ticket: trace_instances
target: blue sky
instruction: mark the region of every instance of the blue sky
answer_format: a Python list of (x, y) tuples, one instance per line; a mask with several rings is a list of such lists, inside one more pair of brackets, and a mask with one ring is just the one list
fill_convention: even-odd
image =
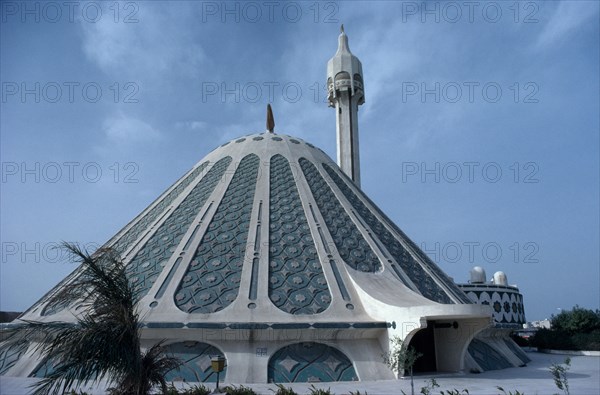
[(92, 247), (102, 244), (215, 147), (238, 136), (264, 130), (266, 103), (273, 103), (277, 131), (306, 139), (335, 158), (335, 112), (325, 104), (326, 61), (336, 52), (340, 22), (345, 24), (352, 52), (362, 59), (366, 102), (359, 110), (359, 124), (363, 190), (457, 282), (467, 281), (471, 266), (482, 265), (490, 278), (498, 269), (506, 272), (509, 282), (521, 287), (528, 320), (542, 319), (576, 304), (596, 309), (600, 304), (599, 197), (599, 7), (597, 1), (501, 2), (314, 2), (232, 2), (190, 1), (72, 2), (2, 1), (1, 40), (1, 236), (2, 246), (0, 310), (24, 310), (76, 267), (52, 247), (64, 239)]

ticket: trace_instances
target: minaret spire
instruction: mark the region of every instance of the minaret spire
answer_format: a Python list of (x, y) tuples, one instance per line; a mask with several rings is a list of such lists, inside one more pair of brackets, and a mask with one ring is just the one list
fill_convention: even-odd
[(358, 128), (358, 106), (364, 103), (364, 94), (362, 65), (359, 59), (351, 53), (348, 44), (348, 38), (345, 33), (343, 25), (341, 25), (337, 52), (329, 61), (327, 67), (327, 82), (329, 106), (336, 108), (337, 154), (338, 165), (360, 188), (360, 170)]

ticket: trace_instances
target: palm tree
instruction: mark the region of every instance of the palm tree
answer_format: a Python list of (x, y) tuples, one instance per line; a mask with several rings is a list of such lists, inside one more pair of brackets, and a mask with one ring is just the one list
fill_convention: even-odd
[(52, 298), (51, 303), (72, 305), (75, 301), (82, 306), (82, 313), (76, 317), (77, 323), (25, 321), (12, 327), (8, 336), (8, 342), (17, 342), (26, 339), (35, 341), (35, 348), (54, 366), (46, 377), (34, 385), (36, 395), (57, 394), (72, 387), (77, 389), (84, 383), (107, 379), (109, 385), (115, 385), (111, 393), (122, 395), (145, 395), (156, 385), (160, 385), (165, 393), (167, 389), (164, 377), (167, 372), (177, 368), (181, 363), (178, 359), (165, 355), (162, 341), (142, 353), (140, 341), (140, 318), (136, 309), (136, 290), (127, 278), (124, 265), (118, 253), (110, 249), (101, 249), (92, 255), (73, 244), (64, 243), (63, 247), (81, 261), (80, 274)]

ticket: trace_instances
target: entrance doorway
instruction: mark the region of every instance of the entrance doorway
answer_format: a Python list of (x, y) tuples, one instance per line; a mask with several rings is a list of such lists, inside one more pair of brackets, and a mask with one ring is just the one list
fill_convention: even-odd
[(434, 332), (434, 321), (428, 321), (426, 328), (420, 330), (414, 335), (409, 343), (409, 347), (414, 347), (415, 350), (422, 355), (418, 358), (413, 366), (413, 372), (432, 372), (437, 371)]

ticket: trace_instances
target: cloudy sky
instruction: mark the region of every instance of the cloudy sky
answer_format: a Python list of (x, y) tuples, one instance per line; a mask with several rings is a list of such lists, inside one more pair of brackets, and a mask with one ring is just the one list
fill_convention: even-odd
[(179, 177), (215, 147), (235, 137), (264, 129), (266, 103), (273, 103), (277, 131), (306, 139), (335, 158), (335, 112), (325, 104), (326, 61), (336, 52), (340, 23), (344, 23), (352, 51), (363, 61), (366, 101), (359, 114), (363, 190), (457, 282), (467, 281), (471, 266), (482, 265), (490, 276), (501, 269), (524, 293), (527, 319), (539, 320), (575, 305), (599, 308), (599, 150), (599, 9), (597, 1), (453, 2), (315, 2), (232, 2), (186, 1), (73, 2), (1, 1), (1, 238), (2, 246), (0, 310), (23, 311), (76, 267), (53, 247), (61, 241), (78, 242), (92, 249), (106, 241)]

